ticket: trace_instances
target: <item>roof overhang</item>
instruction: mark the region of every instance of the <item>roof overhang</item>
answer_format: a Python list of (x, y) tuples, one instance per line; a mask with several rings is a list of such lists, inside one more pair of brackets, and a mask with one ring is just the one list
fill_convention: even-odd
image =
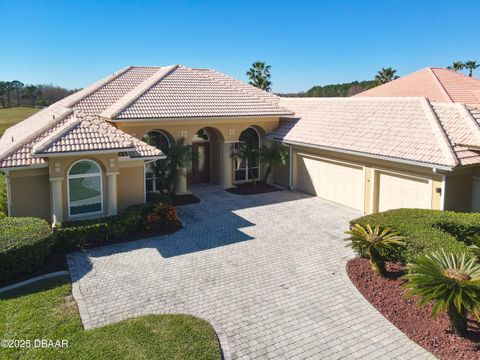
[(361, 156), (369, 158), (394, 162), (411, 165), (428, 168), (435, 169), (450, 172), (454, 170), (454, 167), (450, 166), (442, 165), (438, 164), (428, 163), (418, 161), (399, 158), (385, 156), (381, 155), (362, 152), (325, 146), (306, 143), (288, 140), (284, 141), (276, 139), (272, 139), (275, 141), (280, 142), (285, 145), (301, 146), (304, 147), (341, 153), (351, 155)]
[(128, 148), (111, 149), (105, 150), (94, 150), (88, 151), (90, 150), (78, 151), (63, 152), (49, 153), (38, 153), (32, 154), (32, 157), (39, 157), (43, 158), (48, 157), (59, 157), (72, 156), (85, 155), (108, 154), (113, 153), (126, 152), (135, 151), (135, 148), (130, 147)]
[(253, 119), (272, 118), (281, 118), (292, 114), (260, 114), (258, 115), (244, 115), (240, 116), (236, 115), (223, 115), (203, 117), (173, 117), (157, 118), (159, 117), (151, 118), (139, 118), (117, 119), (113, 119), (102, 117), (100, 118), (103, 120), (116, 123), (119, 122), (129, 122), (134, 123), (141, 122), (164, 121), (164, 122), (173, 121), (221, 121), (224, 119), (246, 119), (244, 120), (255, 118)]

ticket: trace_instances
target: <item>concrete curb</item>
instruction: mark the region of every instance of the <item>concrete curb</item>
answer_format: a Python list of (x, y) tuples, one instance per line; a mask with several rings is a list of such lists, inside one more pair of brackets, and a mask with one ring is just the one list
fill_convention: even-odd
[(58, 272), (54, 272), (42, 275), (26, 280), (13, 284), (0, 288), (0, 294), (12, 290), (43, 280), (59, 276), (69, 275), (69, 271), (56, 271)]

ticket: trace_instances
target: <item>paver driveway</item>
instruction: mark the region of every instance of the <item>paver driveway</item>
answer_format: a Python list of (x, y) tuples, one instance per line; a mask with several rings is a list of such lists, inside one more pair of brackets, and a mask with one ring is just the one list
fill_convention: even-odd
[(207, 320), (214, 326), (219, 335), (225, 358), (267, 358), (278, 359), (329, 358), (410, 359), (431, 358), (429, 354), (412, 342), (371, 307), (348, 280), (345, 269), (346, 260), (353, 255), (341, 240), (349, 219), (359, 214), (353, 211), (323, 200), (287, 191), (283, 191), (257, 196), (241, 196), (230, 194), (214, 186), (198, 186), (193, 189), (202, 199), (201, 203), (178, 208), (178, 213), (186, 227), (175, 234), (128, 243), (113, 245), (90, 251), (73, 253), (69, 258), (69, 266), (74, 283), (73, 292), (78, 304), (83, 323), (86, 328), (98, 326), (135, 316), (152, 313), (190, 313)]

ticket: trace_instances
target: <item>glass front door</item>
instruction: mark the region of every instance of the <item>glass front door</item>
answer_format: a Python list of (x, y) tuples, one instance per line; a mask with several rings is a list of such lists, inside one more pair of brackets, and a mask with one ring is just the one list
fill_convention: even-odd
[(197, 183), (210, 182), (210, 142), (202, 142), (200, 143), (192, 143), (192, 162), (191, 171), (188, 177), (189, 183), (193, 184)]

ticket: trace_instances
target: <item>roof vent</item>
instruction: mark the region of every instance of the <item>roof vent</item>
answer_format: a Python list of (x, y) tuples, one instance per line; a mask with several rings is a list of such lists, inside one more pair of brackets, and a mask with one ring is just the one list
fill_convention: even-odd
[(55, 115), (52, 115), (52, 118), (55, 119)]
[(11, 140), (11, 142), (14, 142), (14, 137), (12, 135)]

